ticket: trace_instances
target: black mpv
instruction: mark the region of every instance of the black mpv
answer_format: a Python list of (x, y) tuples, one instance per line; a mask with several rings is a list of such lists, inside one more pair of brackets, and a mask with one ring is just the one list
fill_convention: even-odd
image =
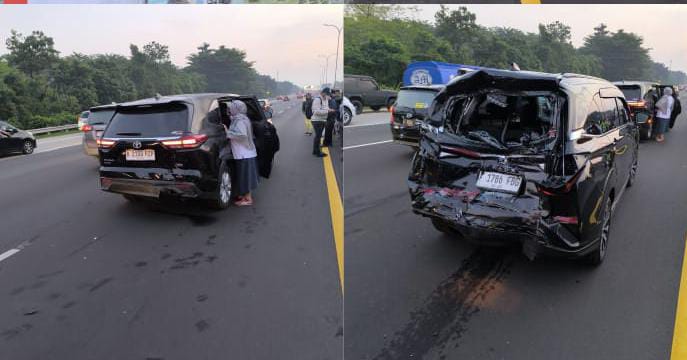
[(115, 113), (103, 134), (98, 140), (100, 163), (100, 183), (102, 190), (122, 194), (129, 200), (135, 200), (141, 197), (158, 198), (165, 196), (205, 199), (214, 208), (227, 208), (231, 200), (231, 161), (225, 155), (228, 143), (224, 126), (228, 126), (230, 121), (226, 111), (228, 102), (238, 99), (246, 103), (253, 126), (261, 176), (268, 178), (274, 153), (278, 150), (269, 139), (276, 139), (276, 131), (266, 118), (256, 97), (230, 94), (190, 94), (186, 95), (160, 96), (117, 105)]
[(453, 79), (437, 96), (430, 109), (430, 117), (412, 164), (408, 182), (414, 212), (430, 218), (436, 229), (485, 245), (510, 243), (521, 245), (524, 253), (531, 259), (540, 254), (554, 254), (577, 258), (585, 258), (595, 265), (601, 263), (606, 255), (610, 230), (612, 212), (626, 187), (631, 185), (636, 175), (639, 139), (637, 125), (631, 116), (622, 92), (612, 84), (604, 80), (583, 75), (538, 73), (521, 71), (479, 70)]

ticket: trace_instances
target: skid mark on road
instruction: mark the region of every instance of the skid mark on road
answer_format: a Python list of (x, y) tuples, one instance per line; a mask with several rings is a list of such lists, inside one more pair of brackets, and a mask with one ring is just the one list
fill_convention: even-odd
[(459, 269), (441, 283), (432, 293), (421, 307), (411, 313), (410, 320), (403, 329), (395, 333), (389, 345), (376, 356), (375, 360), (422, 358), (431, 350), (438, 350), (439, 359), (445, 359), (444, 348), (451, 342), (458, 346), (458, 341), (467, 329), (467, 324), (473, 315), (480, 311), (481, 304), (488, 302), (490, 293), (501, 284), (508, 273), (513, 261), (505, 249), (478, 249), (463, 261)]

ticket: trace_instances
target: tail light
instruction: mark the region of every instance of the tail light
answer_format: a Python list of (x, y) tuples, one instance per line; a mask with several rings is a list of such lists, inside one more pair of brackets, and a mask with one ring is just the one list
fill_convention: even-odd
[(470, 150), (458, 147), (448, 146), (441, 146), (441, 151), (442, 151), (453, 154), (460, 155), (471, 158), (480, 158), (481, 154), (477, 152)]
[(549, 196), (553, 196), (562, 195), (570, 192), (585, 169), (585, 167), (582, 167), (569, 179), (561, 186), (556, 188), (548, 188), (541, 185), (537, 185), (538, 191), (543, 194)]
[(84, 124), (83, 126), (82, 124), (81, 131), (86, 132), (92, 131), (93, 129), (93, 127), (92, 126), (88, 124)]
[(392, 126), (395, 122), (395, 107), (393, 106), (391, 106), (390, 111), (390, 123)]
[(554, 220), (560, 222), (558, 223), (567, 224), (571, 224), (575, 225), (578, 224), (578, 219), (577, 217), (569, 216), (554, 216)]
[(99, 138), (95, 140), (99, 148), (108, 149), (106, 148), (111, 148), (116, 142), (115, 140), (109, 139), (105, 139)]
[(176, 139), (169, 140), (165, 140), (161, 141), (162, 146), (169, 149), (187, 149), (196, 148), (203, 144), (208, 138), (208, 136), (204, 134), (199, 134), (195, 135), (189, 135)]

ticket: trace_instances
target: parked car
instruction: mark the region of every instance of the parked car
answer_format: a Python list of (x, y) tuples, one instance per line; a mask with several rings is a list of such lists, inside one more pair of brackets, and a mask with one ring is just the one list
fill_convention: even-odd
[(525, 255), (530, 259), (547, 254), (586, 259), (593, 264), (601, 264), (607, 252), (612, 213), (627, 186), (631, 186), (636, 176), (638, 155), (638, 131), (622, 92), (607, 80), (577, 74), (554, 74), (499, 70), (478, 70), (448, 84), (436, 97), (408, 178), (413, 211), (430, 219), (437, 230), (484, 245), (501, 244), (520, 244)]
[(80, 113), (77, 118), (77, 124), (79, 131), (82, 131), (83, 126), (87, 123), (90, 112), (88, 111), (84, 111)]
[(260, 176), (268, 177), (271, 170), (272, 159), (278, 147), (278, 140), (274, 126), (267, 122), (262, 108), (255, 97), (230, 94), (193, 94), (189, 95), (160, 96), (117, 105), (114, 115), (99, 141), (100, 183), (102, 190), (121, 194), (129, 200), (136, 200), (142, 197), (158, 198), (162, 196), (204, 199), (214, 208), (225, 208), (230, 204), (231, 192), (230, 164), (223, 155), (228, 142), (225, 129), (230, 123), (227, 113), (227, 103), (237, 99), (245, 102), (248, 108), (248, 117), (252, 120), (259, 165)]
[(640, 137), (642, 140), (651, 139), (653, 135), (654, 117), (654, 106), (657, 98), (654, 98), (650, 92), (653, 88), (655, 92), (658, 84), (654, 82), (642, 81), (620, 81), (612, 83), (622, 91), (639, 128)]
[(345, 126), (350, 124), (356, 113), (356, 109), (350, 100), (345, 96), (343, 96), (340, 107), (340, 112), (342, 120), (343, 125)]
[(7, 122), (0, 120), (0, 154), (8, 154), (15, 153), (32, 154), (37, 145), (36, 140), (31, 132), (18, 129)]
[(377, 111), (384, 107), (389, 108), (395, 102), (397, 95), (396, 91), (382, 90), (375, 79), (369, 76), (357, 75), (344, 75), (344, 90), (345, 94), (354, 105), (358, 114), (362, 113), (365, 106), (370, 107), (373, 111)]
[(103, 106), (94, 107), (89, 110), (90, 115), (88, 117), (85, 124), (81, 128), (83, 135), (82, 143), (85, 155), (95, 156), (99, 156), (97, 139), (101, 137), (105, 129), (109, 123), (116, 109), (116, 105), (105, 105)]
[(398, 93), (398, 97), (391, 110), (390, 128), (394, 142), (415, 147), (419, 146), (419, 140), (421, 136), (420, 127), (428, 114), (428, 109), (437, 93), (445, 86), (437, 85), (421, 86), (403, 86)]

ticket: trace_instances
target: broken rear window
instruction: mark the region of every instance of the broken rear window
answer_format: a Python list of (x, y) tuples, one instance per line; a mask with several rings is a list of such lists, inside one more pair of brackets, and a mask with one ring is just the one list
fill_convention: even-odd
[(557, 96), (549, 93), (506, 94), (495, 92), (491, 92), (462, 96), (455, 96), (447, 100), (445, 113), (446, 119), (444, 124), (447, 130), (472, 141), (481, 143), (500, 150), (528, 147), (540, 148), (552, 143), (556, 139), (558, 123), (556, 112)]

